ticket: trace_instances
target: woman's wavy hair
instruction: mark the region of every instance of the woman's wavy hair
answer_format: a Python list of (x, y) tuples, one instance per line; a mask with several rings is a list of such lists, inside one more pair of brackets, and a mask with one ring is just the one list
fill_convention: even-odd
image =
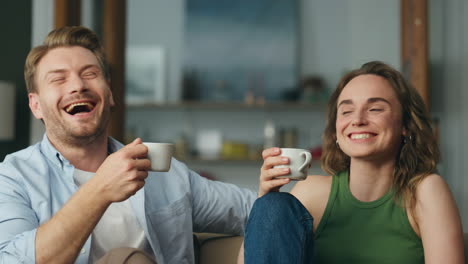
[(109, 68), (105, 58), (102, 46), (97, 35), (91, 30), (82, 26), (67, 26), (50, 31), (43, 44), (32, 49), (27, 56), (24, 71), (26, 86), (28, 93), (38, 93), (35, 83), (35, 76), (37, 69), (37, 65), (44, 56), (51, 50), (60, 47), (80, 46), (91, 51), (97, 59), (105, 78), (110, 81)]
[(402, 139), (400, 149), (396, 158), (396, 165), (393, 177), (393, 187), (396, 192), (396, 198), (402, 198), (403, 205), (408, 206), (411, 210), (415, 207), (417, 185), (428, 175), (434, 173), (439, 159), (439, 148), (432, 127), (428, 111), (420, 95), (404, 78), (401, 73), (383, 62), (374, 61), (363, 64), (359, 69), (353, 70), (342, 77), (336, 89), (330, 97), (327, 108), (327, 122), (323, 137), (323, 142), (322, 169), (333, 176), (337, 172), (349, 170), (350, 166), (350, 157), (345, 154), (339, 147), (336, 142), (337, 101), (344, 87), (354, 78), (361, 75), (370, 74), (379, 76), (388, 81), (395, 92), (402, 107), (402, 123), (407, 133)]

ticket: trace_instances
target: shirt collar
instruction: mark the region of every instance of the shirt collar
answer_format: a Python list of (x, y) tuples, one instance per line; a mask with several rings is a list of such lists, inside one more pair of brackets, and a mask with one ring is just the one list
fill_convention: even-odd
[[(63, 168), (63, 166), (67, 165), (71, 165), (69, 161), (53, 146), (48, 138), (46, 133), (45, 133), (41, 142), (41, 148), (43, 153), (52, 163), (57, 165), (59, 167)], [(111, 137), (109, 137), (108, 140), (108, 153), (111, 154), (123, 147), (123, 144)]]
[(111, 154), (122, 148), (124, 145), (115, 139), (111, 137), (108, 137), (108, 153)]
[(53, 146), (48, 138), (46, 133), (45, 133), (41, 142), (41, 149), (45, 157), (51, 162), (59, 167), (63, 167), (63, 165), (68, 164), (69, 164), (69, 161), (65, 159), (57, 149)]

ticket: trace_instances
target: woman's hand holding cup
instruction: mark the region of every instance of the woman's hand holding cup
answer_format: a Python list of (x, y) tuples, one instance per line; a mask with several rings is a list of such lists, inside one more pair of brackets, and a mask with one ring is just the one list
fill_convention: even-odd
[(286, 167), (282, 168), (274, 168), (274, 166), (281, 165), (285, 165), (289, 164), (289, 158), (280, 156), (281, 152), (280, 148), (276, 147), (265, 149), (262, 153), (262, 155), (264, 162), (261, 168), (259, 183), (259, 188), (258, 197), (262, 196), (269, 192), (278, 192), (281, 187), (291, 181), (289, 178), (275, 178), (277, 177), (287, 175), (290, 173), (290, 168)]

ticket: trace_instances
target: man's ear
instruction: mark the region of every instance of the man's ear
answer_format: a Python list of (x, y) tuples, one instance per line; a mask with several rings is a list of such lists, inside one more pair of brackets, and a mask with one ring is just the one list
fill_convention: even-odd
[(40, 105), (39, 96), (37, 93), (29, 93), (28, 95), (29, 103), (29, 107), (36, 119), (42, 119), (43, 117), (42, 110)]
[(112, 91), (111, 86), (111, 82), (110, 78), (106, 80), (109, 90), (109, 94), (110, 98), (109, 100), (111, 108), (112, 107), (116, 106), (115, 105), (115, 101), (114, 100)]
[(110, 101), (110, 106), (113, 107), (115, 106), (115, 103), (112, 92), (111, 91), (109, 97), (110, 95), (110, 100), (109, 103)]

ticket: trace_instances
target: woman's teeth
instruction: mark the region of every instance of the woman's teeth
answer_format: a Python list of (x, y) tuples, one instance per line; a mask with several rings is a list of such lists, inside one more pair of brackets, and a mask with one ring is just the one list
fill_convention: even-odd
[(371, 137), (371, 135), (369, 134), (352, 134), (351, 137), (351, 139), (366, 139)]

